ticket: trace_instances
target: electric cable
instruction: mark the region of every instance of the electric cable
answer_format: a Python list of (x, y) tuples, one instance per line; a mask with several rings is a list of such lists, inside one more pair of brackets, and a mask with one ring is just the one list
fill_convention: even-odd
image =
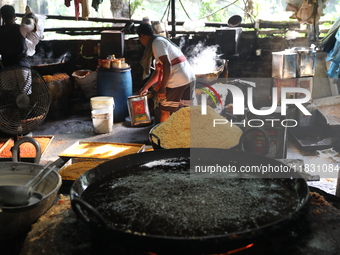
[(180, 3), (185, 13), (189, 19), (190, 20), (192, 21), (191, 17), (190, 17), (185, 8), (181, 0), (179, 0)]
[(218, 10), (211, 13), (205, 16), (200, 18), (201, 19), (203, 19), (213, 15), (222, 10), (230, 6), (235, 4), (235, 3), (239, 1), (237, 0), (235, 0), (235, 1), (223, 7)]
[(168, 3), (168, 4), (165, 10), (161, 19), (162, 22), (163, 20), (163, 19), (168, 11), (168, 16), (169, 14), (171, 0), (169, 0)]
[[(206, 18), (213, 15), (222, 10), (230, 6), (236, 4), (234, 3), (238, 2), (238, 0), (235, 0), (235, 1), (215, 11), (205, 16), (198, 19), (197, 20), (205, 19)], [(184, 11), (189, 19), (192, 20), (186, 10), (181, 0), (179, 0), (180, 3)], [(241, 7), (238, 8), (240, 8), (244, 11)]]

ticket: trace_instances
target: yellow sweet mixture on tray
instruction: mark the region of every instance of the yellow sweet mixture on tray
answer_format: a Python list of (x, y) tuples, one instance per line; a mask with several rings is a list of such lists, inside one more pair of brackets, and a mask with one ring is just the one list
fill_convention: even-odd
[(143, 145), (129, 144), (121, 144), (115, 143), (115, 144), (95, 142), (81, 142), (63, 152), (60, 156), (67, 157), (95, 158), (100, 159), (111, 159), (139, 152), (142, 149)]
[[(229, 123), (213, 126), (214, 119), (225, 120), (227, 119), (220, 115), (212, 108), (208, 106), (206, 115), (202, 115), (201, 110), (201, 106), (184, 107), (171, 115), (168, 120), (161, 124), (152, 131), (152, 133), (160, 138), (160, 143), (161, 147), (169, 149), (172, 148), (229, 148), (237, 145), (242, 134), (242, 130), (238, 127)], [(153, 142), (157, 143), (156, 139), (153, 137)]]
[(61, 169), (59, 172), (63, 180), (75, 180), (79, 177), (84, 173), (89, 170), (106, 161), (98, 161), (92, 160), (94, 161), (82, 161), (71, 164)]

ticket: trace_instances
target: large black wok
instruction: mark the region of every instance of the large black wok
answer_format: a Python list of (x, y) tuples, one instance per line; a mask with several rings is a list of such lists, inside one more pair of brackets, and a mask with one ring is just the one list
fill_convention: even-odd
[[(298, 204), (294, 212), (288, 214), (280, 215), (279, 220), (265, 224), (261, 226), (232, 233), (220, 235), (212, 235), (185, 237), (166, 236), (132, 233), (128, 231), (124, 231), (111, 227), (107, 223), (107, 219), (100, 214), (94, 207), (82, 198), (85, 191), (103, 179), (115, 177), (128, 174), (134, 174), (141, 170), (140, 166), (150, 162), (171, 159), (186, 158), (190, 158), (190, 162), (198, 162), (211, 164), (213, 162), (221, 164), (236, 164), (254, 166), (269, 165), (274, 167), (287, 166), (277, 160), (247, 152), (222, 149), (216, 149), (187, 148), (183, 149), (176, 149), (160, 150), (129, 155), (112, 160), (99, 165), (85, 173), (76, 180), (70, 190), (70, 195), (74, 212), (90, 227), (96, 237), (102, 241), (106, 248), (113, 250), (117, 245), (129, 247), (133, 247), (141, 251), (154, 252), (164, 254), (176, 254), (219, 253), (239, 248), (254, 242), (265, 234), (270, 234), (277, 231), (302, 215), (301, 211), (305, 206), (309, 198), (309, 190), (305, 180), (301, 178), (299, 174), (291, 172), (283, 174), (278, 174), (274, 173), (263, 175), (268, 181), (274, 180), (282, 182), (289, 191), (297, 195), (298, 199)], [(183, 201), (184, 204), (189, 201)]]

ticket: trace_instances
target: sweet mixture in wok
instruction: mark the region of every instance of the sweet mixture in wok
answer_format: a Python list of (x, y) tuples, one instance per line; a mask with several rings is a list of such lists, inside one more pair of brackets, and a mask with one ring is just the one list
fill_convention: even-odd
[[(218, 119), (226, 121), (226, 118), (220, 115), (212, 108), (208, 106), (206, 115), (202, 115), (201, 110), (201, 106), (184, 107), (171, 115), (168, 120), (157, 127), (151, 132), (160, 138), (160, 145), (163, 147), (168, 149), (173, 148), (222, 148), (226, 149), (237, 145), (242, 134), (242, 130), (238, 127), (229, 123), (225, 124), (219, 124), (214, 127), (213, 124), (214, 119)], [(155, 139), (154, 143), (158, 143)]]
[(296, 211), (299, 203), (298, 196), (293, 188), (287, 186), (281, 179), (265, 179), (261, 178), (253, 179), (201, 178), (193, 178), (189, 172), (189, 163), (186, 158), (154, 161), (137, 168), (142, 170), (124, 176), (110, 175), (88, 187), (82, 195), (82, 199), (93, 205), (104, 217), (108, 221), (109, 227), (120, 230), (134, 233), (154, 235), (184, 237), (193, 237), (217, 235), (223, 235), (257, 228), (284, 218)]

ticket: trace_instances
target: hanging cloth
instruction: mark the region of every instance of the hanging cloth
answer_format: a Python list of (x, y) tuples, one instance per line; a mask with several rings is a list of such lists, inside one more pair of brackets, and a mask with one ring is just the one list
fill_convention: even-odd
[(335, 34), (335, 38), (336, 40), (333, 48), (328, 54), (326, 61), (330, 61), (330, 64), (327, 74), (329, 78), (334, 78), (336, 79), (340, 77), (340, 28), (338, 28), (336, 33)]
[(95, 10), (96, 11), (98, 12), (99, 5), (102, 4), (103, 0), (92, 0), (92, 6)]
[[(77, 21), (80, 15), (80, 4), (82, 4), (82, 11), (83, 13), (82, 17), (87, 18), (88, 18), (89, 13), (88, 8), (88, 6), (86, 11), (86, 8), (87, 4), (87, 0), (74, 0), (75, 10), (75, 18)], [(70, 7), (71, 5), (71, 1), (73, 0), (64, 0), (64, 3), (66, 7)], [(84, 4), (82, 3), (85, 2)], [(86, 2), (86, 6), (85, 4)]]
[(83, 18), (87, 20), (88, 20), (88, 19), (90, 12), (89, 7), (88, 0), (81, 0), (82, 10), (82, 18)]
[(80, 4), (82, 0), (74, 0), (75, 8), (75, 14), (76, 20), (78, 20), (80, 13)]
[(329, 53), (333, 48), (336, 41), (336, 39), (335, 37), (339, 27), (340, 27), (340, 17), (338, 17), (336, 21), (334, 23), (331, 28), (328, 32), (326, 36), (321, 40), (321, 44), (320, 45), (323, 51)]

